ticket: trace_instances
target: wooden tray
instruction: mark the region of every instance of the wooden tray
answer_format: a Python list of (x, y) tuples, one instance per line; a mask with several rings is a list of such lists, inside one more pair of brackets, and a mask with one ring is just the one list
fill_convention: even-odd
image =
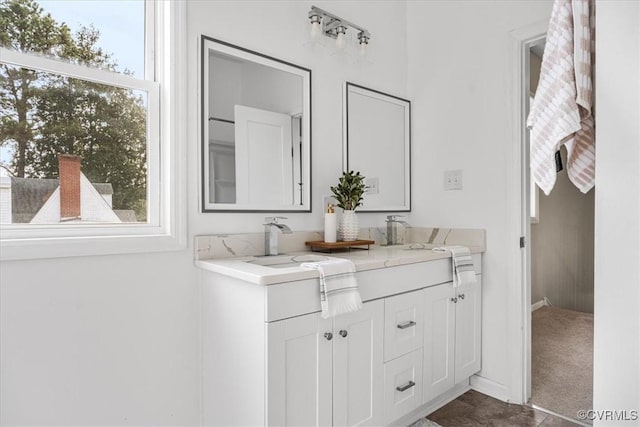
[(334, 243), (330, 243), (322, 241), (309, 241), (305, 242), (306, 245), (311, 247), (312, 251), (316, 250), (321, 251), (330, 252), (335, 249), (365, 249), (358, 246), (367, 246), (366, 250), (368, 250), (370, 245), (375, 244), (375, 241), (371, 240), (356, 240), (354, 241), (338, 241)]

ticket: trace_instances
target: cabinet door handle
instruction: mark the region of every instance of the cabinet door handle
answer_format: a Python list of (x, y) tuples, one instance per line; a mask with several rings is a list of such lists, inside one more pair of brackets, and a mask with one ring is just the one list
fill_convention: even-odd
[(465, 296), (465, 294), (459, 294), (458, 297), (463, 300), (464, 300)]
[(346, 338), (348, 334), (346, 330), (340, 330), (339, 333), (344, 339), (345, 336)]
[(329, 332), (328, 332), (324, 334), (324, 337), (328, 340), (332, 340), (333, 336), (333, 334)]
[(401, 324), (397, 324), (397, 328), (402, 329), (406, 329), (417, 325), (415, 321), (409, 321)]
[(451, 297), (451, 301), (454, 303), (457, 303), (458, 299), (459, 298), (454, 297), (452, 299)]
[(396, 390), (400, 392), (403, 392), (415, 386), (416, 384), (415, 382), (411, 381), (410, 381), (404, 385), (396, 387)]

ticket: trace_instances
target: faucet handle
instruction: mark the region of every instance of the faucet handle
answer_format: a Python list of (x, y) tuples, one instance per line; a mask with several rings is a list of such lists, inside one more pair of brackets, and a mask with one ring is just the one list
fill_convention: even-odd
[(273, 217), (265, 217), (265, 221), (266, 223), (265, 225), (273, 224), (277, 224), (279, 219), (288, 219), (287, 217), (277, 216)]

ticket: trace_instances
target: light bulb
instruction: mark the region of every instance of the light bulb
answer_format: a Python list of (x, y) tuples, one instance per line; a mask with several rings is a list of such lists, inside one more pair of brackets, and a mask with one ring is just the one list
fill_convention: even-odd
[(313, 39), (317, 39), (321, 32), (321, 20), (320, 16), (316, 15), (314, 15), (310, 17), (311, 22), (310, 37)]
[(343, 50), (345, 47), (346, 43), (345, 36), (346, 32), (346, 28), (343, 26), (338, 26), (336, 29), (336, 48), (339, 50)]
[(365, 36), (362, 32), (358, 35), (359, 45), (360, 56), (365, 56), (367, 51), (367, 47), (369, 42), (369, 37)]

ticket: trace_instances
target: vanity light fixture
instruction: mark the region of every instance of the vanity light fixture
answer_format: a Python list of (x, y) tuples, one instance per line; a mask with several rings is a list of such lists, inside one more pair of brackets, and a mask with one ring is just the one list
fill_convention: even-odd
[(312, 6), (308, 14), (311, 26), (311, 37), (315, 38), (320, 34), (336, 39), (336, 49), (343, 50), (346, 46), (346, 40), (347, 32), (351, 29), (357, 31), (357, 39), (362, 53), (364, 53), (371, 37), (369, 31), (362, 27), (314, 6)]

